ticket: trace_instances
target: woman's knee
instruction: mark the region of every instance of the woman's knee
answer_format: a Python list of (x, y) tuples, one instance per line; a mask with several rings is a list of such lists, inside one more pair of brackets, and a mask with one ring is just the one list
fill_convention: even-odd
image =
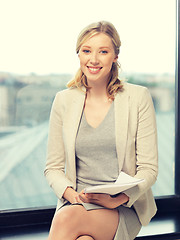
[(78, 231), (77, 230), (78, 227), (77, 226), (78, 221), (77, 220), (77, 209), (70, 206), (66, 206), (59, 210), (55, 215), (52, 222), (49, 235), (49, 240), (53, 239), (53, 240), (57, 239), (61, 240), (62, 239), (76, 239), (79, 235)]
[[(57, 212), (54, 217), (52, 222), (54, 226), (55, 227), (59, 229), (63, 228), (64, 230), (66, 227), (67, 231), (68, 229), (71, 230), (77, 227), (78, 221), (77, 221), (79, 217), (80, 213), (79, 209), (78, 207), (70, 206), (66, 206), (68, 207), (64, 207)], [(80, 205), (79, 207), (81, 207)]]
[(82, 236), (81, 236), (76, 239), (77, 240), (94, 240), (94, 238), (90, 236), (86, 235)]

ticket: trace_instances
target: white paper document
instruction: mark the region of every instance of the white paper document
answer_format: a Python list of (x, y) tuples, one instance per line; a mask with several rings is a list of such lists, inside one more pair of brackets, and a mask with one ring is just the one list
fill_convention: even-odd
[(85, 188), (85, 193), (104, 193), (112, 195), (114, 195), (124, 191), (135, 186), (144, 181), (144, 179), (139, 179), (132, 177), (129, 175), (123, 172), (121, 172), (118, 177), (116, 181), (115, 182), (111, 184), (99, 185)]

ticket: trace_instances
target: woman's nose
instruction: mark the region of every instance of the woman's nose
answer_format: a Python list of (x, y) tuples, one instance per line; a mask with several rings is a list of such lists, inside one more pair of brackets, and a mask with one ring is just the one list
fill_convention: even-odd
[(91, 56), (90, 63), (94, 65), (100, 64), (99, 63), (98, 57), (96, 53), (92, 53)]

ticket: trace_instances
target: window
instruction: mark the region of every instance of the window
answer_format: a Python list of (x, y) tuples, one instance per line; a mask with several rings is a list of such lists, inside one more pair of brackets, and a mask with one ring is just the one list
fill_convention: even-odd
[(93, 0), (86, 7), (83, 0), (76, 1), (68, 0), (62, 3), (57, 0), (52, 1), (34, 0), (29, 1), (19, 0), (7, 0), (0, 3), (0, 25), (2, 38), (0, 48), (1, 56), (0, 65), (0, 169), (4, 169), (0, 174), (0, 210), (29, 208), (34, 207), (48, 207), (56, 204), (56, 198), (47, 183), (43, 175), (43, 170), (45, 165), (48, 122), (51, 105), (56, 92), (65, 88), (67, 82), (72, 78), (79, 66), (78, 59), (75, 53), (75, 43), (79, 31), (89, 23), (104, 19), (112, 22), (120, 34), (122, 45), (119, 59), (122, 69), (121, 78), (126, 78), (130, 82), (147, 86), (152, 94), (156, 112), (158, 131), (159, 153), (159, 175), (157, 183), (153, 187), (154, 196), (174, 195), (175, 191), (174, 169), (175, 147), (175, 51), (176, 21), (175, 17), (176, 1), (170, 0), (165, 1), (161, 0), (140, 0), (132, 1), (114, 0), (112, 5), (107, 4), (102, 0), (97, 1)]

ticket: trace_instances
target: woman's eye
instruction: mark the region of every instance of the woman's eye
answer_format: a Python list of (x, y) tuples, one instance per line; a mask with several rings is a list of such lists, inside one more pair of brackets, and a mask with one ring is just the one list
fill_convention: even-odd
[(103, 54), (107, 54), (109, 52), (105, 50), (102, 50), (101, 53)]
[(83, 52), (86, 53), (90, 53), (90, 50), (88, 50), (84, 49)]

